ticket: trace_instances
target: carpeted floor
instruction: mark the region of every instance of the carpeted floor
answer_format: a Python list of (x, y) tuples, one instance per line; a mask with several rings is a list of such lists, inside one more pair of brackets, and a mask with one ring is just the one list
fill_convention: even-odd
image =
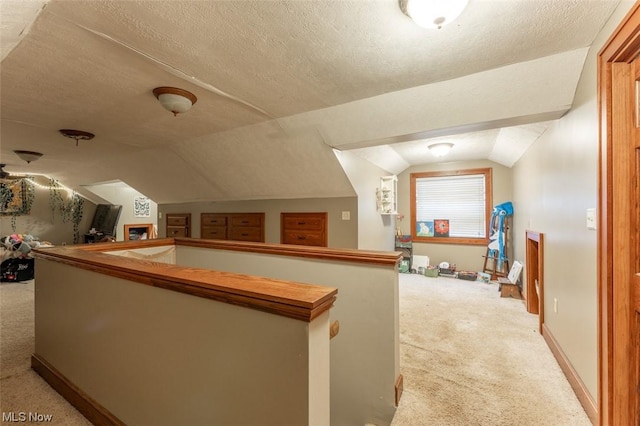
[(487, 284), (448, 278), (430, 278), (418, 275), (400, 274), (400, 288), (401, 372), (404, 376), (404, 392), (392, 426), (449, 425), (510, 426), (515, 425), (548, 426), (592, 425), (543, 338), (538, 332), (538, 316), (528, 314), (521, 300), (500, 297), (497, 284)]
[[(528, 314), (520, 300), (500, 298), (496, 285), (445, 278), (429, 278), (418, 275), (400, 274), (401, 372), (404, 376), (404, 393), (392, 426), (437, 426), (562, 425), (587, 426), (591, 424), (543, 339), (537, 332), (537, 316)], [(0, 284), (0, 410), (4, 413), (36, 413), (53, 415), (52, 421), (31, 424), (68, 425), (90, 425), (88, 421), (45, 383), (30, 367), (30, 357), (34, 350), (33, 333), (33, 306), (34, 282), (12, 284)]]

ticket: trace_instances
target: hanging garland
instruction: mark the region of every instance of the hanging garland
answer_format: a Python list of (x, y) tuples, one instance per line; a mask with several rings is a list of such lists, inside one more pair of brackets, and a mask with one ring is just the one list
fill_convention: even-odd
[(79, 243), (80, 239), (79, 225), (83, 217), (84, 199), (78, 194), (74, 190), (68, 202), (65, 202), (62, 192), (64, 190), (58, 181), (52, 178), (49, 181), (50, 201), (49, 199), (52, 215), (52, 224), (54, 220), (56, 211), (60, 213), (62, 222), (65, 223), (71, 221), (73, 225), (73, 230), (74, 234), (73, 239), (74, 244)]

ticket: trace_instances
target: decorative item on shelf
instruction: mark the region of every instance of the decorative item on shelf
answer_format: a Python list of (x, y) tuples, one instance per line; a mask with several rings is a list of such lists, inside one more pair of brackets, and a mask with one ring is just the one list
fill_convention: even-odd
[(17, 156), (28, 164), (38, 159), (43, 156), (43, 154), (38, 152), (22, 150), (14, 150), (14, 152)]
[(400, 224), (404, 218), (404, 215), (402, 214), (397, 214), (396, 219), (396, 234), (397, 236), (401, 236), (403, 235), (401, 227), (401, 224)]
[(447, 219), (435, 219), (434, 222), (434, 237), (449, 237), (449, 220)]
[(92, 140), (95, 136), (94, 134), (84, 131), (77, 130), (71, 129), (60, 129), (59, 132), (64, 136), (68, 138), (75, 139), (77, 147), (79, 140)]
[(183, 89), (164, 86), (153, 89), (153, 93), (164, 108), (171, 112), (176, 116), (180, 113), (188, 112), (197, 101), (197, 97), (192, 93)]
[(419, 221), (417, 222), (416, 223), (416, 235), (422, 237), (433, 237), (434, 235), (434, 221)]

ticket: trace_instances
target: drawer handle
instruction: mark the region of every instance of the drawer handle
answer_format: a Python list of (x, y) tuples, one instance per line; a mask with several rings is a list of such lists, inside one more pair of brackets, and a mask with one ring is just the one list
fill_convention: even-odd
[(241, 236), (249, 236), (249, 234), (247, 233), (242, 233)]
[(298, 238), (297, 236), (298, 240), (305, 240), (306, 238), (306, 236), (298, 236)]
[(296, 224), (301, 225), (306, 225), (306, 222), (299, 222)]
[(249, 222), (248, 220), (243, 220), (245, 221), (241, 221), (241, 223), (246, 224), (250, 223)]

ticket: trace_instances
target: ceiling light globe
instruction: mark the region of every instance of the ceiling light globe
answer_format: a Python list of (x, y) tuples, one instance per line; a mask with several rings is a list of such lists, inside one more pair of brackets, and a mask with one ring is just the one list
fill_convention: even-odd
[(434, 28), (439, 29), (443, 26), (455, 20), (461, 14), (468, 4), (469, 0), (406, 0), (406, 13), (420, 26), (427, 28)]
[(179, 113), (183, 113), (188, 111), (193, 105), (190, 100), (181, 96), (172, 94), (163, 94), (159, 95), (158, 99), (163, 107), (176, 115)]
[(177, 88), (164, 86), (166, 87), (159, 87), (154, 89), (153, 92), (155, 96), (164, 108), (176, 115), (186, 112), (196, 103), (197, 99), (195, 95), (185, 90)]
[(436, 157), (441, 157), (447, 155), (453, 146), (453, 144), (451, 143), (438, 143), (430, 145), (428, 147), (432, 154)]

